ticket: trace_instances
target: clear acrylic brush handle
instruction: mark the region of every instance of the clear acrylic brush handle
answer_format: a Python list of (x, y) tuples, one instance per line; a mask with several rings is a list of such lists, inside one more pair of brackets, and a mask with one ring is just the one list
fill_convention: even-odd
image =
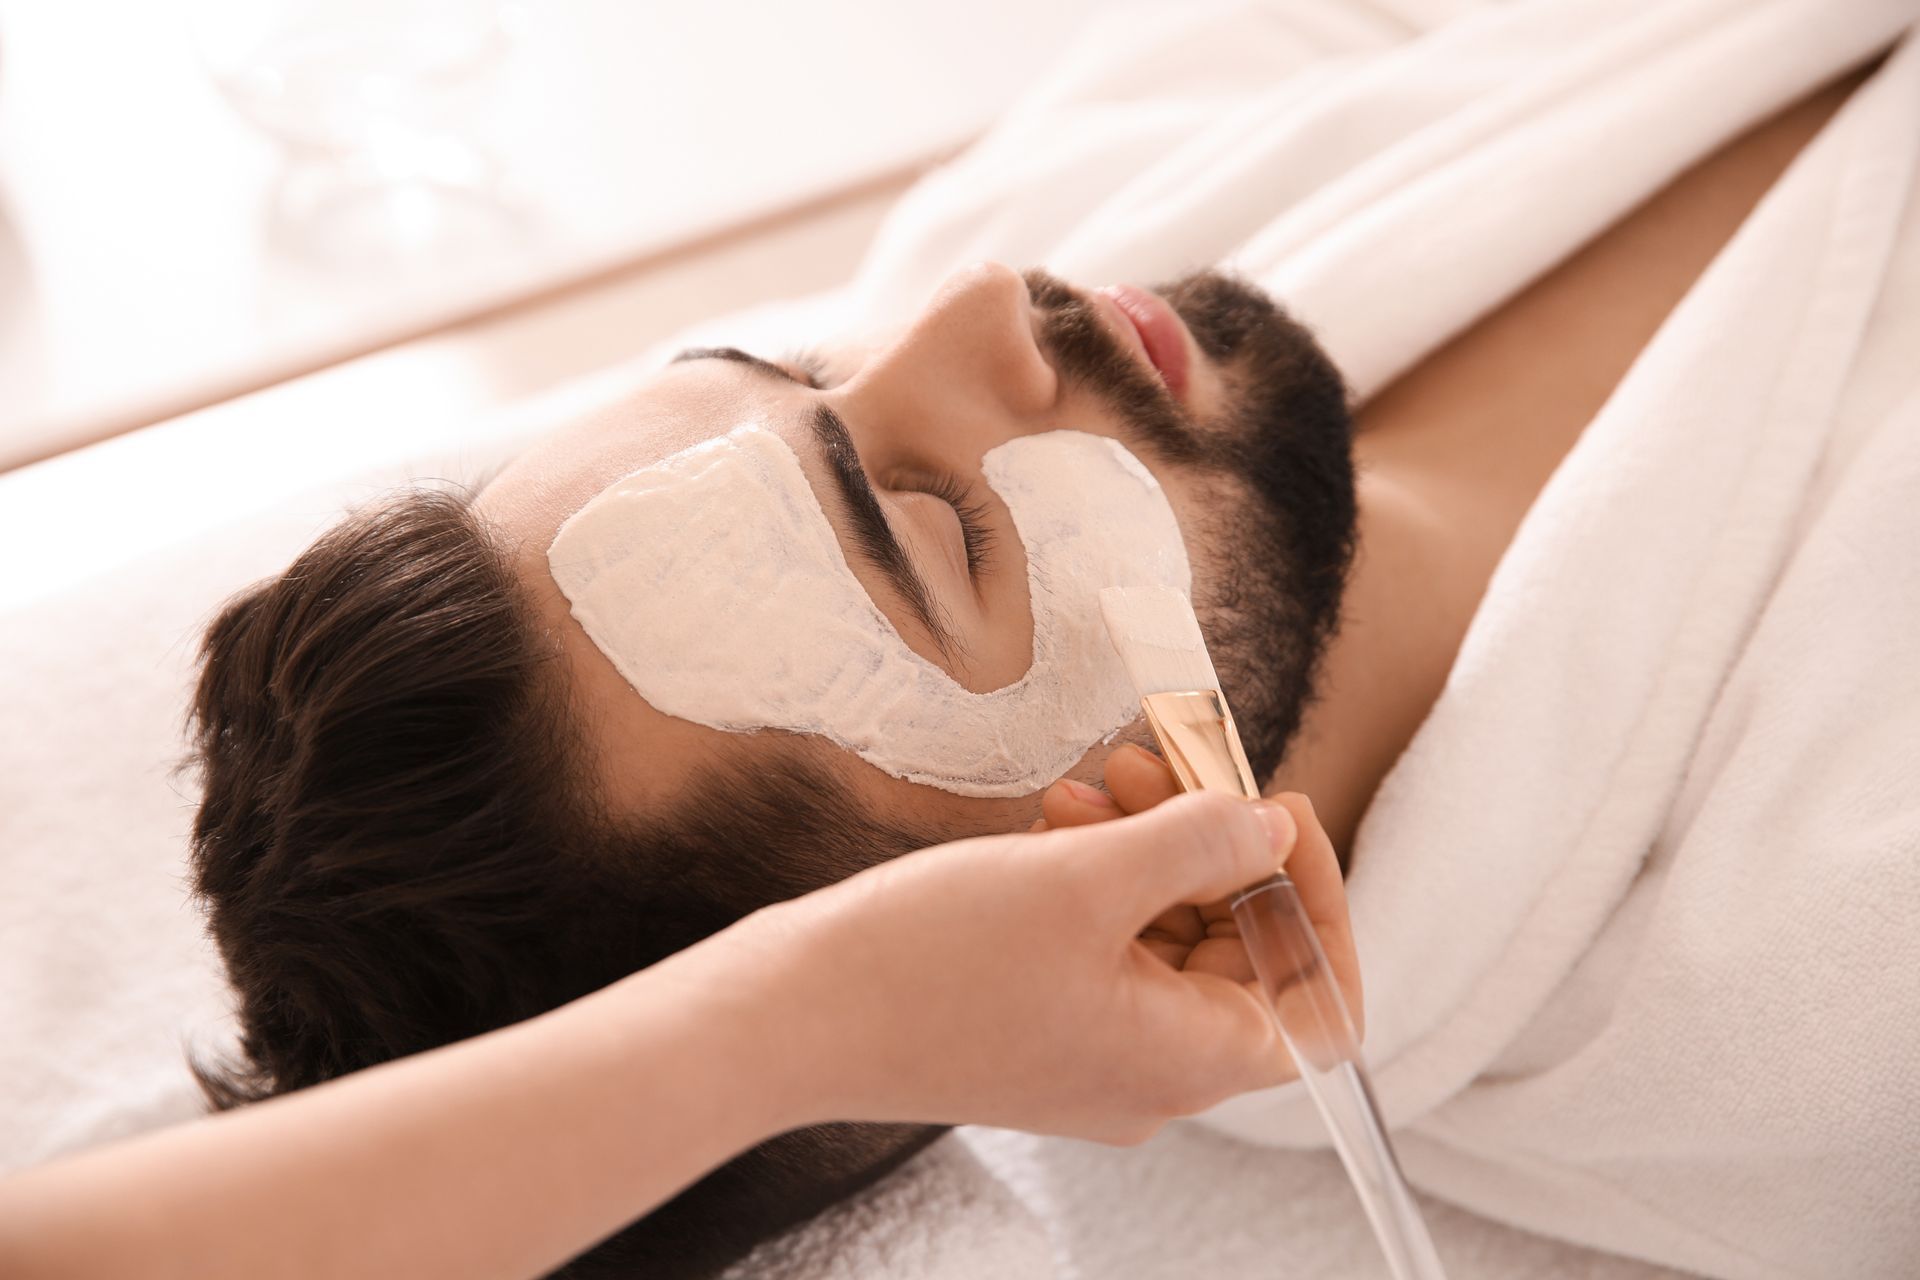
[(1445, 1275), (1418, 1207), (1400, 1169), (1377, 1106), (1349, 1012), (1294, 885), (1283, 873), (1237, 893), (1230, 901), (1231, 910), (1285, 1044), (1322, 1119), (1382, 1247), (1395, 1280), (1443, 1280)]
[[(1401, 1171), (1375, 1101), (1349, 1011), (1292, 880), (1282, 873), (1242, 890), (1229, 900), (1233, 915), (1284, 1042), (1325, 1125), (1397, 1280), (1445, 1280), (1422, 1216)], [(1218, 689), (1151, 693), (1142, 698), (1143, 711), (1180, 785), (1187, 790), (1217, 790), (1255, 801), (1261, 796), (1224, 697)]]

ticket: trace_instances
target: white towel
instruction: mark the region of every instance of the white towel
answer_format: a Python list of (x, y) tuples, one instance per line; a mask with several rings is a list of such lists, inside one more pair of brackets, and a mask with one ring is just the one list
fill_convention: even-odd
[[(1388, 1276), (1380, 1251), (1336, 1161), (1330, 1153), (1267, 1150), (1182, 1124), (1137, 1148), (1117, 1148), (998, 1130), (965, 1129), (937, 1143), (891, 1178), (754, 1253), (727, 1273), (729, 1280), (1187, 1280), (1194, 1276), (1356, 1279)], [(1504, 1226), (1436, 1200), (1421, 1197), (1436, 1246), (1458, 1280), (1535, 1280), (1542, 1276), (1578, 1276), (1585, 1280), (1679, 1280), (1685, 1273), (1599, 1253)]]
[(733, 1280), (776, 1275), (788, 1280), (858, 1280), (871, 1277), (900, 1277), (904, 1280), (1049, 1280), (1054, 1274), (1050, 1248), (1040, 1218), (956, 1136), (941, 1139), (888, 1178), (817, 1217), (805, 1227), (766, 1243), (726, 1272)]
[[(1369, 990), (1370, 1055), (1411, 1176), (1439, 1195), (1536, 1231), (1721, 1276), (1911, 1275), (1920, 1241), (1920, 826), (1920, 667), (1907, 650), (1920, 625), (1920, 359), (1920, 208), (1913, 191), (1920, 132), (1920, 48), (1902, 48), (1801, 156), (1658, 334), (1536, 504), (1494, 578), (1438, 705), (1371, 807), (1357, 844), (1350, 897)], [(1363, 391), (1378, 386), (1727, 134), (1836, 73), (1913, 20), (1914, 5), (1668, 4), (1583, 39), (1544, 86), (1537, 70), (1364, 164), (1257, 235), (1239, 258), (1314, 321)], [(1311, 1109), (1291, 1090), (1222, 1107), (1214, 1122), (1243, 1137), (1289, 1144), (1321, 1141)], [(1445, 33), (1450, 43), (1522, 29), (1536, 15), (1517, 12)]]

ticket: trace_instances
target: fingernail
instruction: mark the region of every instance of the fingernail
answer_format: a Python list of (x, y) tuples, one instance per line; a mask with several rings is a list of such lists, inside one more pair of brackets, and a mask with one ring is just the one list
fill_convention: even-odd
[(1075, 799), (1090, 806), (1110, 809), (1115, 807), (1114, 800), (1103, 791), (1072, 779), (1061, 779), (1060, 783)]
[(1255, 805), (1267, 829), (1271, 846), (1283, 865), (1297, 837), (1297, 825), (1288, 809), (1275, 801), (1264, 800)]

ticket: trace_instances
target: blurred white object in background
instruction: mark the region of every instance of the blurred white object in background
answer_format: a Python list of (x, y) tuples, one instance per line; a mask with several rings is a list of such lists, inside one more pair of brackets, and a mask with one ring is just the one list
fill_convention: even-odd
[(209, 75), (237, 111), (283, 145), (285, 163), (269, 199), (270, 231), (278, 245), (297, 255), (343, 265), (422, 270), (499, 247), (514, 232), (514, 220), (499, 185), (500, 167), (479, 129), (487, 91), (509, 46), (508, 13), (499, 0), (192, 0), (189, 10), (196, 47)]
[[(0, 0), (0, 223), (6, 338), (0, 342), (0, 470), (356, 357), (507, 306), (662, 261), (726, 230), (768, 225), (798, 208), (898, 178), (980, 132), (1056, 55), (1082, 20), (1115, 0), (973, 0), (967, 5), (900, 4), (890, 0), (709, 0), (674, 5), (630, 0), (553, 0), (479, 7), (511, 31), (504, 55), (462, 41), (454, 7), (429, 17), (440, 31), (402, 75), (368, 75), (343, 96), (337, 79), (312, 110), (309, 89), (248, 85), (239, 103), (205, 65), (271, 67), (285, 58), (197, 50), (198, 0)], [(354, 254), (350, 216), (317, 241), (274, 211), (298, 206), (292, 150), (357, 138), (371, 119), (393, 136), (418, 136), (412, 118), (497, 162), (488, 214), (512, 218), (511, 232), (473, 252), (444, 224), (431, 252)], [(337, 0), (305, 7), (328, 23), (405, 12), (423, 0)], [(239, 0), (227, 10), (237, 25), (278, 21), (283, 0)], [(447, 207), (414, 183), (400, 205)], [(777, 272), (762, 282), (762, 297), (787, 290)]]

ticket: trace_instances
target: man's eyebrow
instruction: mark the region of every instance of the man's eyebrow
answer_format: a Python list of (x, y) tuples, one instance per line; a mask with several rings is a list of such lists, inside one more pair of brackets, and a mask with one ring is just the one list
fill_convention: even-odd
[(855, 542), (868, 559), (889, 581), (932, 637), (941, 654), (951, 662), (960, 648), (912, 562), (900, 544), (876, 498), (844, 422), (830, 406), (816, 405), (809, 423), (849, 513)]
[[(961, 649), (927, 587), (894, 533), (874, 493), (845, 423), (830, 406), (816, 405), (809, 423), (850, 517), (854, 541), (864, 556), (888, 581), (929, 633), (940, 653), (952, 663)], [(674, 356), (670, 364), (711, 358), (730, 361), (799, 385), (807, 384), (779, 365), (734, 347), (690, 348)]]
[(778, 364), (733, 347), (697, 347), (683, 350), (674, 356), (668, 363), (674, 364), (706, 359), (718, 359), (742, 364), (759, 372), (772, 375), (786, 381), (806, 385), (803, 381)]

